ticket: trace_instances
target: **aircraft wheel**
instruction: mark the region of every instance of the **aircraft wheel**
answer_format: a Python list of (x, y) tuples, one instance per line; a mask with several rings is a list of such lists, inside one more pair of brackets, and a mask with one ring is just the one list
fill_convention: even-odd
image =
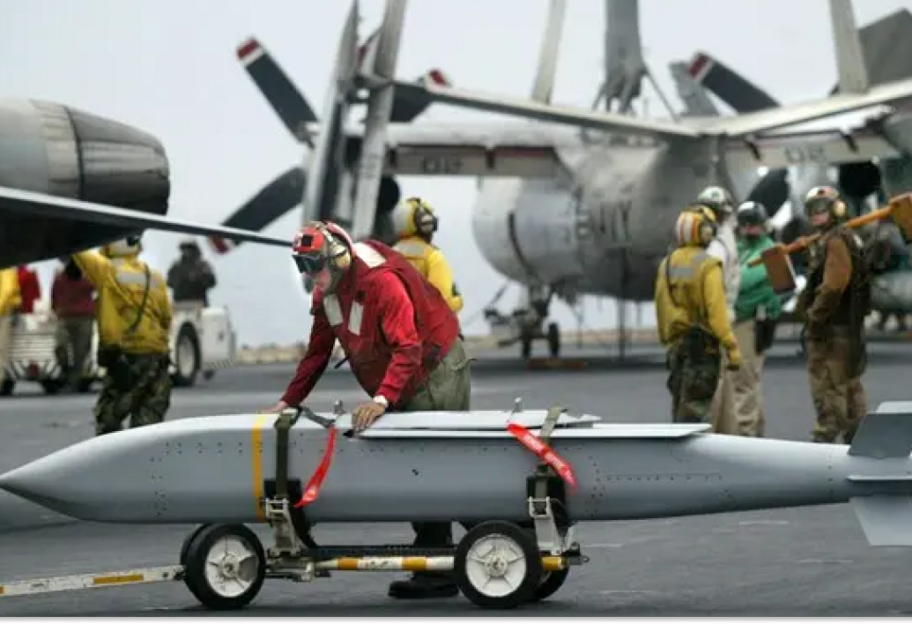
[(12, 396), (16, 383), (13, 379), (8, 378), (3, 380), (0, 384), (0, 396)]
[(456, 548), (454, 563), (455, 580), (464, 596), (477, 606), (487, 609), (511, 609), (531, 600), (542, 577), (542, 563), (537, 544), (528, 531), (513, 523), (498, 521), (489, 521), (477, 525), (467, 532)]
[(558, 323), (553, 322), (548, 325), (547, 332), (547, 339), (550, 355), (553, 358), (558, 358), (560, 354), (561, 340)]
[(523, 335), (520, 340), (521, 346), (521, 356), (524, 361), (530, 359), (532, 350), (532, 340), (531, 336), (527, 335)]
[(535, 589), (532, 597), (530, 601), (538, 601), (546, 599), (558, 591), (562, 586), (566, 580), (569, 574), (569, 567), (562, 570), (544, 572), (537, 587)]
[(206, 608), (221, 611), (242, 609), (254, 599), (262, 587), (266, 573), (266, 557), (262, 544), (255, 534), (244, 525), (202, 525), (189, 539), (185, 555), (185, 585)]

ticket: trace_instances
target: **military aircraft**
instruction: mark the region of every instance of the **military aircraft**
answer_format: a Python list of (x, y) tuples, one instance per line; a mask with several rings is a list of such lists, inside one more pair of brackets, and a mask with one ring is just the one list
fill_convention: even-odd
[[(531, 99), (479, 93), (456, 88), (440, 80), (405, 81), (394, 78), (395, 61), (405, 13), (405, 0), (388, 0), (382, 26), (366, 45), (358, 47), (358, 6), (354, 3), (345, 22), (322, 120), (316, 121), (308, 106), (290, 114), (287, 104), (303, 96), (281, 98), (276, 94), (297, 92), (262, 46), (243, 60), (256, 81), (254, 63), (267, 68), (273, 84), (256, 82), (283, 118), (294, 115), (297, 139), (313, 145), (303, 168), (271, 184), (225, 223), (258, 230), (300, 202), (304, 219), (328, 217), (350, 228), (356, 237), (389, 235), (383, 221), (400, 196), (397, 175), (452, 175), (476, 177), (479, 191), (473, 214), (475, 239), (484, 257), (498, 272), (526, 286), (529, 300), (515, 335), (528, 355), (534, 339), (546, 336), (553, 356), (560, 347), (556, 324), (542, 330), (553, 296), (572, 302), (579, 294), (605, 295), (633, 301), (652, 301), (656, 268), (666, 252), (676, 213), (706, 185), (721, 184), (733, 189), (738, 200), (753, 194), (766, 203), (763, 189), (779, 187), (756, 175), (760, 167), (773, 172), (798, 163), (848, 164), (898, 156), (912, 142), (910, 122), (890, 108), (912, 98), (912, 79), (869, 85), (849, 0), (830, 0), (841, 92), (823, 99), (735, 116), (679, 115), (669, 107), (670, 120), (636, 118), (630, 114), (643, 78), (652, 79), (643, 59), (639, 33), (637, 0), (607, 0), (606, 73), (602, 93), (607, 111), (552, 105), (551, 100), (564, 2), (553, 0)], [(429, 124), (391, 117), (398, 101), (419, 107), (436, 102), (513, 117), (526, 123)], [(847, 132), (781, 132), (793, 126), (878, 107), (881, 132), (866, 126)], [(367, 103), (365, 124), (353, 128), (345, 124), (350, 107)]]
[(154, 229), (207, 236), (212, 235), (265, 244), (287, 246), (289, 242), (248, 231), (183, 222), (166, 218), (170, 193), (170, 173), (166, 152), (157, 138), (136, 128), (58, 103), (24, 99), (0, 99), (0, 268), (61, 257), (148, 229)]
[[(867, 201), (902, 194), (912, 189), (912, 157), (902, 152), (898, 157), (842, 164), (831, 168), (828, 163), (805, 163), (797, 167), (779, 169), (768, 174), (766, 201), (775, 201), (765, 207), (775, 216), (788, 198), (799, 211), (788, 220), (780, 220), (779, 239), (786, 243), (811, 232), (811, 226), (800, 212), (800, 196), (813, 186), (831, 184), (837, 186), (856, 215), (864, 212)], [(912, 78), (912, 11), (900, 9), (859, 29), (858, 33), (869, 84), (875, 86), (892, 81)], [(781, 105), (767, 92), (709, 53), (697, 52), (690, 62), (673, 62), (673, 73), (684, 70), (696, 86), (706, 89), (738, 113), (749, 113), (777, 108)], [(889, 271), (875, 279), (872, 303), (877, 311), (907, 313), (912, 310), (912, 276), (906, 271)], [(885, 133), (903, 132), (911, 111), (907, 104), (882, 121)], [(876, 235), (882, 241), (889, 241), (888, 247), (903, 246), (904, 242), (898, 230)], [(701, 114), (717, 114), (711, 103), (707, 109), (701, 101)], [(679, 82), (679, 92), (688, 94), (686, 80)], [(800, 255), (794, 264), (800, 273), (804, 264)], [(839, 85), (835, 85), (830, 93), (839, 93)]]

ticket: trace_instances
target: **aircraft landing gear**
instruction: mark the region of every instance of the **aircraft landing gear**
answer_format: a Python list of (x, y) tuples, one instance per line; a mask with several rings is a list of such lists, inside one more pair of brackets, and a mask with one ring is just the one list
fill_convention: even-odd
[(541, 339), (547, 341), (549, 357), (553, 359), (560, 357), (561, 344), (560, 326), (555, 322), (548, 323), (547, 328), (544, 327), (544, 322), (547, 318), (551, 300), (554, 294), (553, 290), (541, 288), (530, 288), (524, 304), (513, 311), (509, 318), (493, 308), (486, 309), (484, 313), (493, 333), (498, 339), (498, 347), (505, 347), (516, 343), (520, 343), (520, 353), (523, 360), (531, 360), (534, 341)]

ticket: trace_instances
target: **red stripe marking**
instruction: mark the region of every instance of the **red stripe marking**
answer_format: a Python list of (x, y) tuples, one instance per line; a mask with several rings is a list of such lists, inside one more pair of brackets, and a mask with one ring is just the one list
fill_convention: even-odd
[(571, 465), (563, 459), (537, 436), (524, 427), (516, 423), (509, 423), (507, 429), (519, 442), (543, 461), (554, 469), (560, 477), (563, 480), (573, 489), (577, 489), (577, 483)]
[(701, 72), (710, 61), (710, 58), (706, 55), (702, 53), (697, 53), (688, 70), (689, 75), (694, 78)]
[(315, 472), (307, 484), (299, 502), (295, 504), (295, 508), (300, 508), (314, 501), (318, 496), (324, 480), (331, 465), (336, 436), (336, 428), (332, 425), (329, 429), (329, 435), (323, 456)]
[(210, 237), (209, 240), (210, 245), (214, 248), (217, 253), (222, 254), (227, 253), (230, 248), (229, 244), (224, 239), (216, 237)]
[(255, 52), (259, 50), (260, 46), (257, 40), (251, 37), (237, 48), (237, 58), (242, 61)]

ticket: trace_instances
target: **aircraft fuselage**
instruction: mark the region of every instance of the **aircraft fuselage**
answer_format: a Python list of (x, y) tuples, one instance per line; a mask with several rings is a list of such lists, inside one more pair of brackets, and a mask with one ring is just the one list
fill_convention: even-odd
[[(474, 237), (484, 257), (500, 274), (524, 284), (553, 286), (559, 294), (588, 294), (620, 297), (632, 301), (648, 301), (653, 299), (656, 269), (672, 243), (673, 226), (679, 211), (707, 185), (723, 182), (711, 161), (700, 144), (639, 144), (628, 141), (617, 144), (581, 145), (578, 150), (565, 150), (560, 156), (567, 175), (564, 179), (479, 179), (479, 193), (473, 213)], [(744, 172), (734, 184), (740, 186)]]

